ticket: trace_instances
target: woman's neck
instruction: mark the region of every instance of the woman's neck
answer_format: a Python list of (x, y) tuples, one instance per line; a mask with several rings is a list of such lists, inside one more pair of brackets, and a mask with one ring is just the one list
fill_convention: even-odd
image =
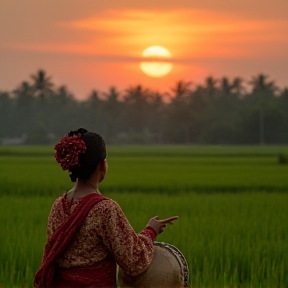
[(88, 181), (81, 181), (82, 183), (81, 182), (82, 187), (83, 185), (87, 187), (88, 189), (92, 189), (92, 190), (97, 192), (98, 190), (98, 183), (96, 181), (92, 181), (86, 180)]
[(76, 199), (85, 197), (86, 196), (93, 193), (99, 193), (98, 188), (98, 183), (89, 179), (90, 180), (83, 181), (85, 180), (78, 180), (75, 186), (71, 190), (71, 191), (73, 194), (72, 198)]

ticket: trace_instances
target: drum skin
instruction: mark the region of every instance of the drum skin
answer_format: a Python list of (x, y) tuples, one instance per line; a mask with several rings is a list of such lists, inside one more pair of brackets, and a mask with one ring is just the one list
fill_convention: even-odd
[(189, 277), (189, 272), (187, 262), (185, 258), (178, 248), (170, 244), (162, 242), (154, 242), (154, 258), (148, 269), (141, 274), (136, 276), (132, 276), (128, 275), (120, 268), (118, 274), (118, 283), (120, 288), (178, 288), (188, 287)]

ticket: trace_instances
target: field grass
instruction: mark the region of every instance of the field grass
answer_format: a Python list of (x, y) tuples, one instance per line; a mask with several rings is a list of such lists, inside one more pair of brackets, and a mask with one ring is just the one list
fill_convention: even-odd
[[(189, 147), (182, 146), (176, 147), (171, 146), (161, 147), (108, 147), (108, 161), (109, 167), (107, 177), (101, 188), (106, 191), (124, 192), (153, 192), (177, 193), (185, 191), (204, 192), (273, 191), (288, 191), (288, 165), (282, 165), (278, 163), (277, 154), (288, 152), (288, 147), (284, 146), (280, 147)], [(71, 186), (67, 172), (63, 171), (53, 158), (53, 147), (1, 147), (0, 152), (0, 168), (1, 194), (23, 196), (40, 195), (57, 196)]]
[[(164, 233), (158, 237), (157, 241), (164, 241), (175, 245), (183, 252), (189, 264), (191, 287), (201, 288), (220, 287), (262, 287), (288, 287), (288, 192), (288, 165), (280, 165), (277, 161), (277, 153), (286, 153), (288, 147), (109, 147), (108, 157), (109, 169), (107, 178), (100, 188), (102, 193), (116, 200), (121, 206), (130, 222), (136, 231), (141, 231), (152, 216), (157, 215), (162, 218), (177, 214), (181, 218), (172, 226), (167, 227)], [(55, 198), (71, 187), (68, 175), (58, 167), (54, 160), (52, 147), (0, 147), (0, 219), (1, 223), (0, 236), (0, 287), (31, 287), (33, 275), (39, 266), (46, 237), (45, 233), (47, 218), (52, 204)]]

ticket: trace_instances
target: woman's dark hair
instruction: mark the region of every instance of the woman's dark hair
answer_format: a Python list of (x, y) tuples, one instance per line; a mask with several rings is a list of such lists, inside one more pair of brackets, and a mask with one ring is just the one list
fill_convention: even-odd
[(106, 158), (106, 146), (104, 141), (102, 137), (96, 133), (90, 132), (83, 128), (79, 128), (78, 130), (74, 131), (70, 131), (67, 135), (71, 137), (75, 135), (79, 135), (84, 142), (86, 146), (86, 152), (82, 154), (79, 154), (79, 165), (73, 166), (69, 169), (70, 173), (70, 177), (72, 182), (76, 182), (77, 178), (79, 179), (86, 180), (90, 178), (93, 173), (96, 169), (99, 163)]

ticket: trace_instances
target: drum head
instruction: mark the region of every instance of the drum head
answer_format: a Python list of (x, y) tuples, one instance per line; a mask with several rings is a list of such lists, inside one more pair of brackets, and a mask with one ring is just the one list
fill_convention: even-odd
[(119, 269), (118, 277), (119, 287), (124, 288), (166, 288), (181, 288), (189, 286), (189, 271), (187, 262), (184, 256), (179, 249), (172, 245), (167, 243), (161, 242), (154, 242), (154, 258), (152, 262), (148, 268), (141, 274), (136, 276), (132, 276), (128, 275), (120, 268)]

